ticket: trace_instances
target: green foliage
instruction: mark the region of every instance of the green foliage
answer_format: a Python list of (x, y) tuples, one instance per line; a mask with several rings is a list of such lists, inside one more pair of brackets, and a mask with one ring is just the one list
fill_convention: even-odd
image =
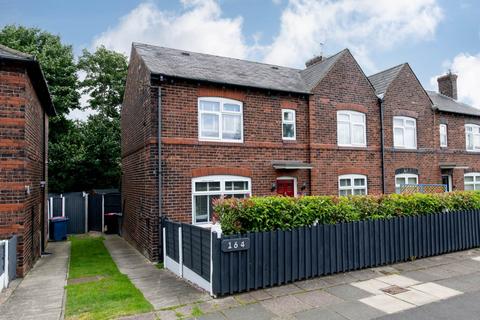
[(222, 227), (222, 231), (226, 234), (276, 230), (286, 230), (316, 224), (331, 224), (371, 219), (385, 219), (402, 216), (426, 215), (448, 211), (480, 209), (480, 192), (454, 192), (452, 193), (428, 194), (416, 194), (400, 195), (396, 194), (377, 196), (352, 196), (348, 197), (326, 196), (282, 197), (273, 196), (267, 197), (254, 197), (243, 199), (228, 198), (215, 201), (214, 208)]
[[(59, 115), (65, 115), (72, 109), (79, 108), (79, 99), (80, 95), (77, 89), (77, 69), (75, 64), (72, 46), (63, 44), (59, 36), (50, 33), (39, 29), (13, 25), (6, 25), (0, 31), (0, 43), (16, 50), (34, 55), (39, 62), (45, 75), (54, 105)], [(57, 134), (53, 130), (52, 134)]]
[(103, 238), (83, 237), (71, 237), (71, 254), (69, 272), (69, 279), (100, 276), (99, 280), (93, 281), (73, 283), (67, 286), (66, 319), (114, 319), (123, 316), (151, 311), (153, 308), (138, 289), (132, 284), (126, 275), (120, 273), (103, 243)]
[(82, 89), (84, 94), (88, 94), (90, 98), (88, 101), (89, 107), (94, 110), (100, 111), (109, 117), (114, 118), (119, 118), (120, 114), (120, 108), (123, 98), (128, 65), (127, 61), (127, 57), (122, 54), (109, 50), (102, 46), (93, 53), (90, 53), (88, 50), (84, 49), (78, 63), (78, 68), (85, 73), (85, 78), (79, 84)]

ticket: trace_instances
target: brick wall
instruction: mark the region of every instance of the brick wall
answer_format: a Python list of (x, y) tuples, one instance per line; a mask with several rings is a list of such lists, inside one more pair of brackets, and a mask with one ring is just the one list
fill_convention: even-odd
[(159, 235), (158, 230), (159, 220), (158, 197), (158, 170), (157, 161), (158, 157), (157, 138), (157, 113), (158, 89), (150, 86), (150, 74), (136, 53), (132, 51), (127, 80), (126, 89), (122, 110), (122, 118), (121, 122), (122, 130), (122, 186), (121, 190), (122, 196), (124, 220), (123, 226), (125, 238), (147, 257), (152, 260), (158, 259), (158, 253)]
[[(350, 53), (346, 51), (314, 90), (311, 124), (312, 138), (312, 162), (314, 166), (312, 173), (313, 194), (320, 194), (325, 195), (338, 194), (338, 176), (344, 174), (362, 174), (367, 176), (369, 194), (378, 194), (382, 192), (381, 176), (380, 137), (380, 111), (378, 101), (373, 88)], [(365, 113), (367, 126), (366, 131), (367, 147), (338, 147), (337, 142), (337, 114), (338, 110), (350, 110)]]
[[(0, 181), (2, 197), (0, 199), (0, 237), (6, 237), (12, 234), (19, 234), (18, 253), (18, 265), (17, 272), (19, 276), (23, 276), (33, 265), (36, 259), (40, 256), (41, 226), (41, 216), (46, 199), (45, 194), (40, 185), (46, 165), (43, 161), (43, 153), (46, 148), (46, 142), (43, 138), (43, 134), (48, 122), (47, 116), (43, 117), (44, 112), (33, 88), (27, 73), (20, 64), (0, 64)], [(30, 194), (26, 193), (26, 185), (30, 190)]]

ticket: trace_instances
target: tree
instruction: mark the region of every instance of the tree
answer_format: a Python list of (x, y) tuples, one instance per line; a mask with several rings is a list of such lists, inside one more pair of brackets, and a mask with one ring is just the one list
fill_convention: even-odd
[[(0, 32), (0, 43), (14, 49), (34, 55), (39, 62), (45, 75), (55, 108), (59, 116), (66, 115), (71, 110), (79, 107), (79, 99), (80, 95), (77, 89), (77, 70), (71, 45), (62, 44), (60, 37), (36, 28), (27, 28), (22, 26), (6, 25)], [(53, 134), (57, 133), (52, 130)]]
[(127, 57), (122, 54), (107, 49), (101, 45), (94, 53), (90, 53), (88, 50), (84, 49), (78, 63), (78, 68), (85, 73), (85, 79), (78, 85), (83, 89), (83, 93), (89, 95), (90, 99), (88, 100), (89, 106), (92, 110), (100, 111), (110, 118), (119, 118), (120, 114), (120, 108), (124, 93), (128, 65), (127, 61)]

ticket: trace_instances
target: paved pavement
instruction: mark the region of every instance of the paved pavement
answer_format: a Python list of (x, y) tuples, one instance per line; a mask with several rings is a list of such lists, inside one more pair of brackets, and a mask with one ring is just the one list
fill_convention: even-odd
[(41, 258), (30, 272), (23, 279), (19, 279), (13, 284), (17, 287), (6, 296), (4, 291), (1, 295), (4, 295), (3, 303), (0, 303), (0, 320), (28, 320), (32, 319), (41, 320), (50, 320), (63, 319), (63, 306), (65, 294), (64, 288), (66, 284), (70, 246), (70, 242), (57, 242), (55, 243), (49, 243), (47, 251), (52, 253)]
[(480, 249), (465, 251), (383, 267), (363, 270), (312, 279), (282, 286), (210, 300), (175, 306), (152, 313), (130, 318), (143, 320), (191, 318), (216, 320), (235, 319), (328, 319), (332, 320), (392, 319), (480, 319), (480, 255)]
[(180, 280), (168, 271), (159, 269), (142, 255), (122, 238), (115, 235), (106, 235), (105, 245), (122, 273), (126, 274), (132, 282), (144, 295), (147, 300), (153, 305), (156, 310), (164, 308), (169, 308), (180, 305), (191, 304), (196, 302), (210, 300), (210, 296), (201, 290), (195, 288), (184, 281)]

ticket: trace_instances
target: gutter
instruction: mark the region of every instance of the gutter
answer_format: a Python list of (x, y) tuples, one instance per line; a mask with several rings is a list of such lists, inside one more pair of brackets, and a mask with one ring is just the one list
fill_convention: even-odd
[(385, 168), (385, 143), (384, 122), (384, 95), (382, 94), (377, 96), (379, 97), (378, 98), (380, 103), (380, 111), (381, 133), (381, 160), (382, 182), (382, 193), (384, 194), (386, 193), (386, 189)]

